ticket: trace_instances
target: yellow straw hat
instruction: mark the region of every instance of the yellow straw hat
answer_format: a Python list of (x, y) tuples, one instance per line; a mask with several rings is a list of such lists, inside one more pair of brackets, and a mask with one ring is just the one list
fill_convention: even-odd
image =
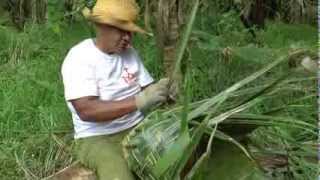
[(139, 8), (135, 0), (97, 0), (96, 4), (95, 5), (92, 9), (90, 9), (86, 7), (82, 12), (85, 17), (86, 18), (91, 21), (103, 24), (108, 24), (127, 31), (133, 32), (148, 33), (134, 23), (137, 17), (139, 12)]

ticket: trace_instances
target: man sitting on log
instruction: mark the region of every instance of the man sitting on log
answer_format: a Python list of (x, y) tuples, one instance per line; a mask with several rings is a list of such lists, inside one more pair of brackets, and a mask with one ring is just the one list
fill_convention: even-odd
[(159, 82), (152, 84), (153, 79), (143, 65), (137, 53), (131, 45), (132, 36), (134, 32), (146, 33), (144, 30), (137, 26), (134, 22), (138, 14), (138, 6), (134, 0), (98, 0), (93, 7), (85, 8), (83, 12), (84, 16), (90, 21), (94, 23), (96, 28), (96, 38), (87, 39), (74, 46), (68, 53), (62, 65), (62, 72), (65, 95), (68, 107), (71, 111), (75, 132), (74, 136), (76, 140), (76, 153), (81, 162), (87, 167), (96, 171), (98, 179), (103, 180), (130, 180), (135, 179), (128, 168), (125, 160), (122, 155), (121, 141), (127, 132), (143, 120), (143, 112), (166, 101), (168, 94), (168, 79), (161, 79)]

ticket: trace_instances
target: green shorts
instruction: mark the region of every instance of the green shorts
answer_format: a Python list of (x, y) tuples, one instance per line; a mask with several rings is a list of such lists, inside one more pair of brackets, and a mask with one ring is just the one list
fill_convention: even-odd
[(121, 141), (123, 140), (124, 136), (128, 134), (130, 130), (125, 131), (111, 135), (106, 135), (84, 138), (76, 140), (75, 152), (81, 163), (87, 167), (91, 169), (96, 171), (96, 174), (99, 180), (133, 180), (135, 179), (132, 173), (128, 167), (126, 161), (123, 156), (122, 146), (121, 145)]

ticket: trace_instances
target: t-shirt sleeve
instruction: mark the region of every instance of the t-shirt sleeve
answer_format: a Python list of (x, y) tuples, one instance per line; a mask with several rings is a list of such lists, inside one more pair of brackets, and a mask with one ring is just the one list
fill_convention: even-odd
[(70, 55), (68, 55), (62, 67), (62, 74), (64, 87), (65, 99), (68, 100), (72, 100), (87, 96), (98, 96), (98, 90), (95, 75), (95, 71), (93, 66), (87, 63), (81, 59), (77, 59), (77, 57)]
[(141, 87), (143, 87), (147, 86), (153, 82), (154, 80), (148, 71), (143, 64), (140, 58), (136, 52), (135, 51), (135, 55), (138, 63), (139, 70), (138, 77), (138, 83), (139, 83)]

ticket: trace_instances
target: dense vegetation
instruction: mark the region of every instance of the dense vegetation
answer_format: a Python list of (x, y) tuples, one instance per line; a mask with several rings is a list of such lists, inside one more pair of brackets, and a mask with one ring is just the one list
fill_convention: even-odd
[[(201, 171), (210, 179), (239, 179), (239, 176), (249, 179), (257, 179), (257, 173), (251, 177), (252, 169), (260, 169), (271, 179), (315, 179), (318, 175), (317, 152), (317, 99), (316, 74), (301, 70), (299, 61), (306, 55), (316, 59), (317, 45), (317, 29), (313, 22), (291, 20), (289, 15), (266, 21), (265, 29), (245, 28), (239, 17), (239, 11), (233, 6), (228, 7), (219, 1), (212, 2), (202, 1), (189, 42), (187, 50), (182, 63), (184, 74), (188, 77), (190, 102), (195, 102), (215, 96), (232, 85), (283, 56), (288, 57), (288, 61), (283, 63), (250, 85), (246, 86), (247, 90), (262, 87), (284, 75), (289, 74), (278, 88), (277, 94), (269, 94), (272, 98), (245, 111), (248, 114), (253, 113), (261, 115), (236, 121), (226, 124), (225, 132), (232, 134), (235, 129), (244, 129), (253, 125), (256, 129), (245, 138), (238, 138), (239, 132), (233, 137), (244, 145), (236, 146), (229, 143), (217, 141), (213, 143), (212, 156), (208, 167)], [(63, 97), (63, 89), (60, 72), (61, 63), (69, 48), (81, 40), (92, 36), (92, 28), (79, 15), (70, 20), (62, 11), (62, 5), (52, 1), (48, 6), (48, 16), (47, 23), (26, 22), (22, 27), (16, 28), (8, 13), (2, 13), (0, 24), (0, 111), (0, 179), (39, 179), (50, 175), (74, 161), (72, 154), (72, 122)], [(136, 34), (133, 44), (138, 50), (151, 74), (157, 79), (166, 76), (156, 38)], [(257, 163), (253, 163), (239, 148), (245, 146)], [(249, 30), (255, 30), (255, 38)], [(235, 99), (240, 103), (244, 99)], [(297, 51), (304, 52), (297, 55)], [(184, 104), (182, 100), (177, 103)]]

